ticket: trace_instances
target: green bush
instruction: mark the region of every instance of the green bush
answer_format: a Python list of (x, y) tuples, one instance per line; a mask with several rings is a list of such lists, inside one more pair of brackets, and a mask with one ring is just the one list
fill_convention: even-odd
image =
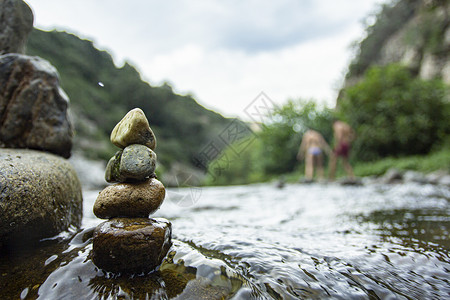
[(373, 67), (369, 69), (362, 81), (355, 85), (344, 90), (343, 96), (339, 102), (339, 113), (357, 131), (357, 138), (353, 146), (356, 157), (361, 160), (372, 160), (389, 156), (398, 156), (420, 154), (424, 154), (430, 151), (433, 145), (443, 143), (450, 130), (450, 103), (445, 98), (448, 93), (448, 87), (438, 80), (428, 81), (413, 78), (408, 69), (396, 64), (383, 67)]
[(236, 152), (236, 144), (233, 144), (224, 150), (219, 157), (219, 158), (211, 162), (208, 167), (207, 185), (227, 185), (246, 184), (264, 181), (267, 179), (262, 171), (262, 166), (263, 162), (261, 161), (260, 152), (262, 145), (260, 139), (253, 135), (252, 135), (237, 142), (247, 146), (240, 151)]
[(265, 146), (261, 149), (261, 155), (264, 159), (263, 171), (267, 174), (274, 174), (274, 175), (292, 172), (298, 164), (296, 157), (304, 131), (305, 132), (309, 129), (313, 129), (321, 133), (329, 143), (332, 138), (332, 111), (326, 108), (320, 109), (314, 100), (307, 101), (301, 100), (294, 101), (290, 100), (283, 106), (275, 110), (271, 118), (272, 122), (263, 126), (263, 130), (259, 134), (261, 141)]
[[(295, 101), (290, 100), (283, 106), (274, 110), (267, 123), (262, 125), (260, 130), (247, 138), (253, 140), (244, 151), (235, 152), (236, 145), (232, 145), (225, 150), (220, 158), (210, 163), (208, 173), (216, 175), (210, 177), (206, 184), (222, 185), (229, 184), (243, 184), (264, 181), (283, 174), (290, 173), (298, 169), (300, 165), (296, 158), (303, 134), (307, 129), (313, 129), (322, 133), (326, 140), (331, 141), (332, 135), (332, 121), (333, 115), (331, 110), (327, 108), (319, 108), (313, 100), (307, 101), (299, 100)], [(245, 140), (237, 143), (246, 144)]]

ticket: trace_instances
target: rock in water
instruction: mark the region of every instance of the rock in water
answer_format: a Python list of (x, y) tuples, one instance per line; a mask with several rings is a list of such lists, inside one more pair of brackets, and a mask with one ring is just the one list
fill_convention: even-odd
[(24, 53), (28, 34), (30, 33), (33, 27), (33, 15), (31, 10), (26, 3), (20, 0), (2, 0), (0, 3), (0, 54), (11, 53)]
[(94, 232), (93, 243), (93, 260), (96, 265), (101, 268), (112, 272), (129, 273), (135, 273), (148, 272), (152, 271), (160, 265), (172, 244), (171, 239), (171, 225), (169, 221), (161, 218), (156, 219), (140, 218), (115, 218), (104, 222), (97, 226)]
[(93, 209), (94, 213), (98, 218), (105, 219), (116, 217), (147, 217), (161, 206), (165, 196), (165, 189), (162, 183), (156, 179), (153, 178), (149, 180), (141, 183), (120, 183), (109, 186), (102, 190), (96, 200)]
[(68, 98), (59, 85), (59, 77), (56, 69), (46, 61), (38, 57), (33, 57), (17, 54), (7, 54), (0, 57), (0, 147), (15, 148), (28, 148), (48, 151), (66, 158), (70, 157), (72, 142), (72, 127), (67, 115)]
[(111, 142), (115, 145), (120, 148), (124, 148), (129, 145), (134, 144), (141, 144), (146, 146), (155, 151), (156, 145), (156, 139), (154, 134), (150, 127), (147, 119), (143, 111), (139, 108), (135, 108), (127, 113), (121, 121), (116, 125), (112, 131), (111, 136)]
[(156, 167), (156, 154), (151, 149), (146, 146), (138, 144), (134, 144), (124, 148), (124, 149), (117, 152), (115, 156), (110, 159), (106, 168), (105, 176), (106, 182), (133, 182), (146, 180), (153, 175)]
[(75, 171), (69, 162), (61, 157), (39, 151), (20, 149), (0, 149), (0, 244), (9, 247), (35, 242), (40, 239), (50, 237), (68, 229), (70, 225), (80, 226), (82, 215), (82, 195), (80, 183)]

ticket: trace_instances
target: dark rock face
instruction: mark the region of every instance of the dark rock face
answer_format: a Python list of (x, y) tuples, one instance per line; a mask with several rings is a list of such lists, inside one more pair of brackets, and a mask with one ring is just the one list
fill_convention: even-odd
[(141, 183), (132, 184), (130, 183), (119, 183), (107, 187), (101, 191), (94, 204), (93, 212), (99, 218), (106, 219), (116, 217), (147, 217), (161, 206), (165, 197), (165, 189), (162, 183), (156, 179), (153, 178), (149, 180)]
[(33, 15), (31, 10), (26, 3), (20, 0), (2, 0), (0, 3), (0, 54), (11, 53), (24, 53), (27, 37), (33, 27)]
[(70, 157), (72, 142), (72, 126), (67, 116), (68, 98), (59, 85), (59, 77), (56, 69), (46, 61), (38, 57), (33, 57), (17, 54), (7, 54), (0, 57), (0, 147), (15, 148), (28, 148), (48, 151), (66, 158)]
[(97, 226), (94, 232), (93, 243), (93, 254), (92, 258), (96, 266), (111, 272), (134, 273), (150, 272), (157, 268), (162, 262), (172, 244), (171, 239), (171, 222), (161, 218), (156, 219), (138, 218), (115, 218), (104, 222)]
[(53, 236), (73, 225), (78, 227), (81, 223), (82, 211), (82, 195), (80, 183), (75, 171), (68, 161), (52, 154), (32, 150), (18, 149), (0, 149), (0, 244), (9, 247), (35, 242), (40, 239)]

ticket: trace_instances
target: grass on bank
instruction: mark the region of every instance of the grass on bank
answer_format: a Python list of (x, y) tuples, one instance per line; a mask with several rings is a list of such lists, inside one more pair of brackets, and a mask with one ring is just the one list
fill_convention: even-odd
[[(446, 148), (431, 153), (427, 155), (417, 155), (398, 158), (390, 157), (371, 162), (359, 162), (352, 164), (354, 170), (355, 176), (359, 177), (374, 176), (381, 176), (386, 173), (389, 169), (394, 168), (403, 171), (411, 170), (423, 173), (430, 173), (438, 170), (442, 170), (450, 173), (450, 148)], [(292, 173), (267, 178), (268, 181), (273, 181), (282, 179), (287, 182), (292, 183), (298, 182), (300, 179), (304, 178), (304, 164), (299, 164), (298, 168)], [(336, 174), (338, 178), (346, 175), (339, 163)], [(326, 177), (328, 173), (327, 167), (325, 170)]]
[[(418, 155), (398, 158), (390, 157), (371, 162), (359, 162), (352, 164), (354, 170), (355, 176), (359, 177), (374, 176), (381, 176), (386, 173), (389, 169), (394, 168), (403, 171), (411, 170), (423, 173), (430, 173), (434, 171), (441, 170), (450, 173), (450, 148), (446, 148), (423, 156)], [(252, 183), (277, 181), (282, 180), (288, 183), (295, 183), (304, 177), (304, 165), (302, 162), (293, 172), (281, 175), (263, 176), (261, 173), (258, 177), (254, 174), (249, 182), (233, 182), (226, 184), (219, 181), (219, 185), (247, 184)], [(346, 175), (342, 167), (338, 164), (336, 175), (337, 178), (342, 177)], [(218, 185), (216, 180), (206, 182), (206, 185)], [(328, 168), (325, 168), (325, 177), (328, 173)]]
[(424, 156), (417, 155), (399, 158), (387, 158), (368, 163), (360, 163), (356, 164), (354, 169), (355, 175), (360, 177), (369, 176), (379, 176), (384, 174), (388, 169), (395, 168), (399, 170), (411, 170), (424, 173), (428, 173), (439, 170), (450, 172), (450, 148), (449, 148), (434, 152)]

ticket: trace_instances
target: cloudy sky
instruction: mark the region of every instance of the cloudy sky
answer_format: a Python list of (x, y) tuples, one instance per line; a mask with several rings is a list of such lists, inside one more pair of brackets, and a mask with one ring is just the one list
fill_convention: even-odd
[(36, 27), (47, 30), (56, 29), (65, 30), (94, 41), (97, 48), (109, 51), (119, 66), (126, 60), (136, 66), (144, 79), (153, 85), (159, 85), (167, 80), (179, 94), (192, 94), (200, 104), (228, 116), (245, 117), (243, 111), (262, 91), (275, 103), (281, 104), (290, 98), (312, 98), (329, 106), (334, 105), (337, 92), (352, 54), (350, 44), (361, 38), (364, 32), (363, 21), (377, 9), (384, 0), (280, 0), (276, 1), (262, 0), (184, 0), (170, 1), (140, 0), (26, 0), (34, 12)]

